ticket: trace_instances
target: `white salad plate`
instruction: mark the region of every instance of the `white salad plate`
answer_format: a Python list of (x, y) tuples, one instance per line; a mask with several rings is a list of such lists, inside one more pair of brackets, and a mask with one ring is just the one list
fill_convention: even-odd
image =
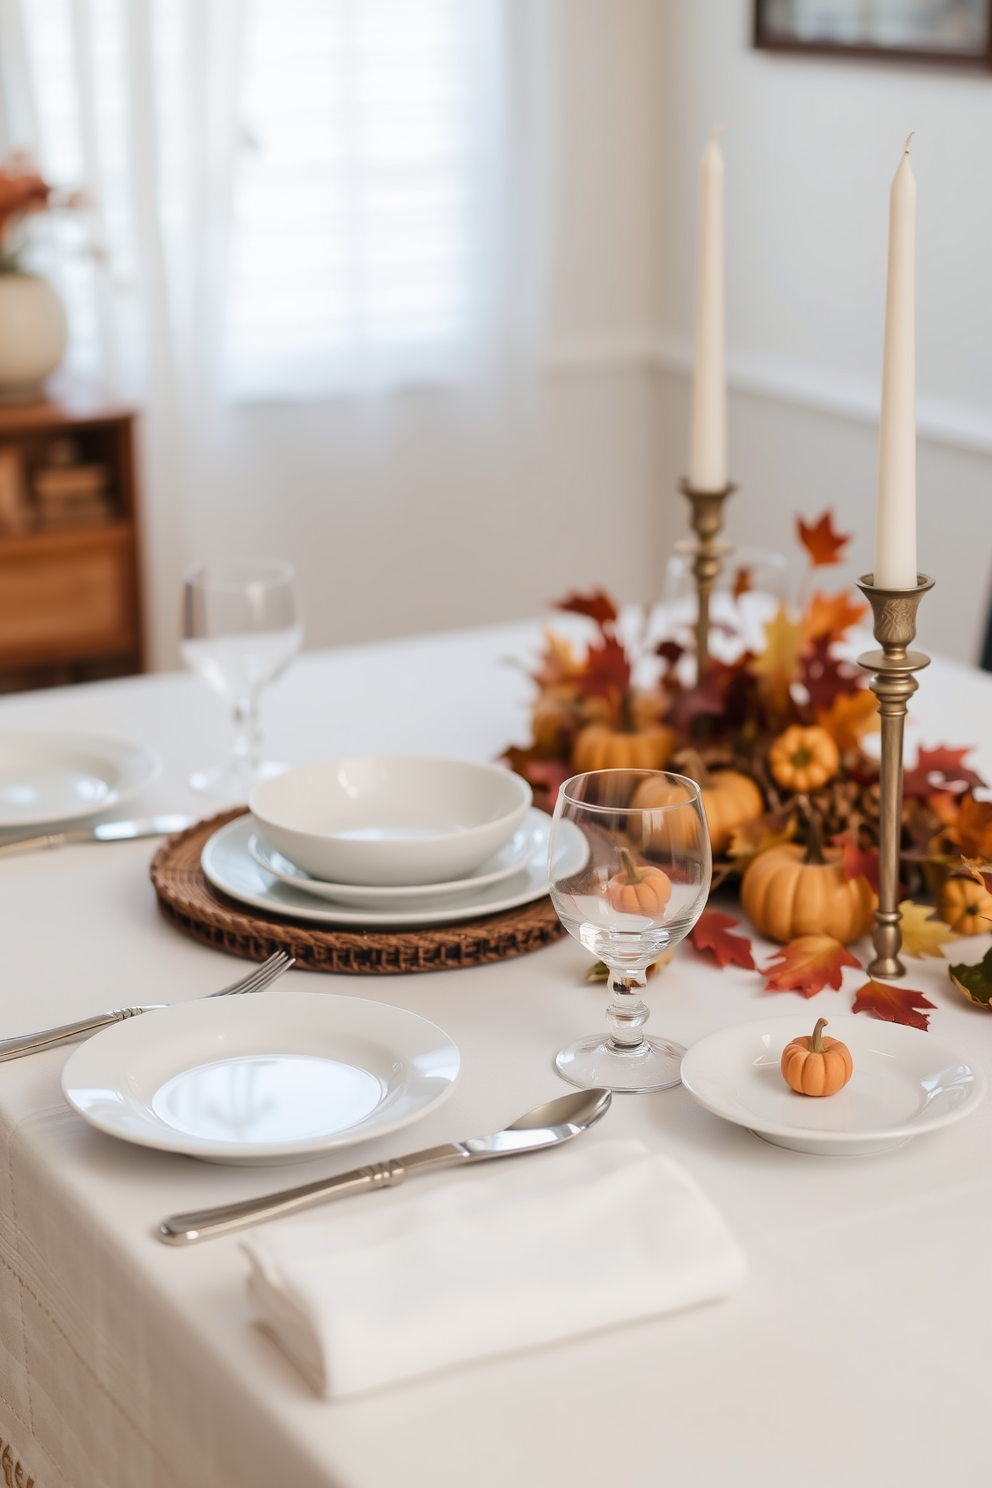
[(252, 997), (197, 1001), (165, 1007), (107, 1028), (76, 1049), (63, 1068), (62, 1091), (69, 1105), (92, 1126), (124, 1141), (220, 1163), (261, 1165), (304, 1160), (329, 1150), (378, 1137), (416, 1121), (450, 1095), (461, 1064), (457, 1047), (441, 1029), (412, 1012), (362, 998), (307, 992), (280, 991)]
[(158, 756), (148, 748), (117, 740), (75, 733), (0, 731), (0, 829), (40, 827), (94, 816), (133, 797), (156, 779), (162, 766)]
[(257, 864), (274, 877), (315, 897), (342, 903), (354, 903), (370, 908), (404, 906), (414, 901), (423, 901), (442, 895), (469, 893), (502, 881), (523, 869), (539, 851), (547, 852), (550, 821), (546, 813), (532, 807), (509, 843), (472, 873), (461, 879), (441, 883), (386, 887), (330, 883), (313, 878), (282, 855), (257, 832), (248, 838), (248, 849)]
[[(200, 858), (204, 874), (213, 886), (234, 899), (271, 914), (328, 925), (401, 927), (450, 923), (499, 912), (539, 899), (548, 893), (547, 850), (542, 848), (516, 875), (468, 894), (438, 896), (425, 905), (416, 901), (402, 907), (386, 909), (318, 902), (313, 896), (275, 878), (256, 863), (249, 850), (249, 840), (256, 828), (251, 816), (245, 815), (220, 828), (205, 844)], [(580, 831), (574, 827), (574, 873), (581, 870), (588, 858), (588, 844)]]
[(831, 1017), (825, 1034), (846, 1043), (853, 1060), (853, 1076), (847, 1085), (833, 1096), (813, 1098), (797, 1094), (788, 1087), (780, 1071), (781, 1052), (794, 1037), (811, 1034), (815, 1014), (803, 1013), (794, 1016), (759, 1019), (717, 1031), (690, 1047), (681, 1064), (682, 1083), (703, 1107), (726, 1120), (745, 1127), (770, 1143), (804, 1153), (837, 1156), (878, 1153), (901, 1145), (908, 1138), (958, 1122), (980, 1106), (986, 1091), (986, 1076), (966, 1055), (926, 1032), (861, 1016)]

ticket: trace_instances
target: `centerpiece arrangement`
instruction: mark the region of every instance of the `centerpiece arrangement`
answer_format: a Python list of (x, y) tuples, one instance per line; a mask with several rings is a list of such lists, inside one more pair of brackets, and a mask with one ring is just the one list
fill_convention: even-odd
[[(850, 633), (869, 607), (846, 591), (824, 592), (815, 583), (819, 571), (840, 562), (849, 536), (836, 531), (832, 512), (796, 529), (810, 564), (802, 601), (778, 605), (764, 625), (763, 646), (748, 646), (741, 625), (709, 613), (721, 561), (731, 549), (718, 542), (725, 503), (736, 487), (727, 479), (722, 157), (715, 131), (703, 155), (688, 478), (679, 486), (691, 506), (695, 624), (651, 640), (651, 618), (632, 637), (627, 619), (604, 591), (568, 595), (557, 608), (586, 617), (596, 629), (583, 651), (551, 631), (533, 676), (538, 688), (530, 741), (504, 757), (531, 784), (538, 802), (553, 810), (560, 786), (567, 777), (601, 769), (672, 770), (696, 782), (714, 856), (712, 888), (736, 889), (742, 908), (759, 933), (784, 947), (763, 970), (768, 991), (840, 989), (844, 967), (862, 965), (847, 947), (870, 935), (875, 943), (854, 1010), (926, 1029), (931, 1004), (921, 993), (894, 984), (906, 971), (899, 954), (943, 956), (943, 944), (992, 927), (992, 804), (975, 795), (985, 782), (966, 763), (968, 748), (920, 748), (915, 766), (903, 770), (903, 731), (916, 674), (930, 658), (909, 648), (916, 636), (916, 609), (934, 580), (917, 571), (915, 429), (915, 183), (908, 139), (891, 190), (874, 569), (857, 583), (869, 603), (877, 649), (855, 658), (844, 649)], [(688, 935), (719, 963), (755, 970), (749, 940), (733, 932), (737, 918), (711, 906), (702, 913)], [(978, 967), (951, 967), (952, 981), (972, 1002), (992, 1006), (992, 953)], [(666, 805), (670, 784), (645, 779), (634, 808)], [(736, 603), (753, 586), (747, 569), (739, 569), (732, 585)], [(722, 655), (712, 655), (711, 631), (724, 631)], [(881, 731), (878, 755), (865, 748), (866, 735)], [(913, 893), (937, 898), (934, 909), (910, 898)]]

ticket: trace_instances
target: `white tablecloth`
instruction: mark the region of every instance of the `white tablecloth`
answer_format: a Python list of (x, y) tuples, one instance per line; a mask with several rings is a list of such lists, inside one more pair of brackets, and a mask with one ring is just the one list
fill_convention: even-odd
[[(49, 1488), (132, 1488), (293, 1484), (295, 1488), (547, 1488), (657, 1485), (786, 1486), (986, 1484), (992, 1459), (992, 1311), (988, 1270), (992, 1230), (992, 1102), (965, 1123), (872, 1159), (816, 1159), (776, 1149), (700, 1110), (683, 1090), (616, 1099), (602, 1134), (637, 1137), (682, 1163), (721, 1209), (750, 1257), (750, 1281), (731, 1301), (336, 1405), (321, 1402), (253, 1323), (244, 1287), (246, 1264), (234, 1237), (187, 1250), (164, 1249), (151, 1234), (160, 1216), (353, 1166), (354, 1151), (292, 1169), (230, 1170), (130, 1147), (90, 1130), (64, 1107), (58, 1086), (66, 1049), (0, 1067), (0, 1471)], [(74, 847), (0, 863), (3, 1035), (24, 1032), (121, 1002), (191, 999), (234, 978), (237, 962), (188, 941), (159, 916), (146, 871), (153, 843)], [(294, 762), (342, 751), (415, 750), (488, 758), (526, 730), (527, 682), (502, 659), (526, 654), (538, 631), (521, 625), (304, 657), (265, 701), (270, 749)], [(282, 984), (384, 999), (426, 1015), (451, 1032), (463, 1054), (463, 1078), (453, 1098), (417, 1128), (416, 1146), (492, 1130), (563, 1088), (550, 1063), (561, 1043), (602, 1025), (604, 990), (582, 982), (588, 956), (571, 940), (526, 958), (474, 970), (406, 977), (330, 979), (293, 971)], [(218, 758), (227, 740), (223, 710), (193, 678), (166, 675), (9, 699), (0, 704), (0, 727), (65, 727), (131, 736), (161, 749), (167, 768), (140, 808), (189, 809), (188, 770)], [(808, 1004), (790, 994), (767, 998), (758, 977), (732, 968), (720, 973), (687, 948), (649, 990), (653, 1026), (688, 1044), (719, 1026), (771, 1010), (847, 1011), (858, 973)], [(925, 742), (980, 743), (977, 757), (992, 778), (992, 679), (946, 663), (922, 675), (918, 707)], [(914, 963), (909, 981), (937, 1003), (931, 1026), (992, 1070), (992, 1018), (964, 1004), (947, 980), (945, 962)], [(361, 1149), (363, 1161), (394, 1154), (396, 1137)], [(979, 959), (986, 937), (955, 945), (960, 959)]]

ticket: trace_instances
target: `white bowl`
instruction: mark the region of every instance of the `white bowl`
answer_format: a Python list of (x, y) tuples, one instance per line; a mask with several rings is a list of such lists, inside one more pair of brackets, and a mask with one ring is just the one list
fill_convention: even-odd
[(398, 756), (369, 756), (325, 761), (295, 769), (256, 786), (250, 798), (251, 813), (269, 841), (283, 855), (316, 879), (347, 884), (394, 886), (440, 882), (468, 875), (510, 840), (531, 803), (531, 789), (524, 780), (501, 767), (455, 760)]

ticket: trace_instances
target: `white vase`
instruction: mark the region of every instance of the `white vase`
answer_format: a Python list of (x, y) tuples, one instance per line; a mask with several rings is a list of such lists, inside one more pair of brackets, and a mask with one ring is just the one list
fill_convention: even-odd
[(28, 402), (42, 397), (42, 382), (60, 364), (67, 345), (67, 321), (60, 299), (46, 280), (34, 275), (19, 273), (0, 273), (0, 403)]

